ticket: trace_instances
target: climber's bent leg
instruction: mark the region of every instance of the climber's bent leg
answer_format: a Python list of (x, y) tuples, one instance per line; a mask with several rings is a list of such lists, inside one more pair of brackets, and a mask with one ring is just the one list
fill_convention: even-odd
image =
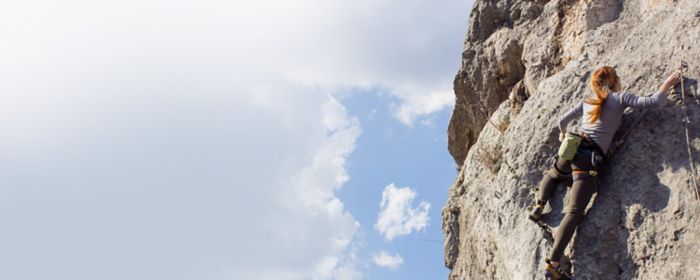
[(545, 175), (540, 183), (539, 190), (537, 196), (537, 204), (542, 205), (546, 204), (551, 198), (554, 194), (556, 187), (560, 182), (571, 174), (571, 165), (569, 161), (559, 158), (558, 158), (555, 164)]
[(567, 245), (571, 239), (578, 225), (584, 217), (584, 212), (592, 196), (597, 190), (597, 176), (588, 176), (588, 175), (581, 178), (575, 178), (570, 192), (570, 196), (565, 211), (565, 215), (556, 232), (554, 238), (554, 242), (550, 258), (554, 262), (559, 262)]
[(544, 207), (547, 202), (553, 195), (556, 189), (556, 186), (564, 179), (570, 175), (571, 171), (571, 165), (569, 161), (559, 158), (553, 167), (549, 170), (547, 172), (540, 183), (540, 187), (537, 196), (536, 204), (528, 217), (531, 220), (536, 222), (540, 219)]

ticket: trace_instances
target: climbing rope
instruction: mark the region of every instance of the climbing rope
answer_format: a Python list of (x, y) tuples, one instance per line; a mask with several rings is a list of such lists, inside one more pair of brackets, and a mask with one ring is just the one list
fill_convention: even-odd
[(681, 77), (681, 94), (682, 106), (684, 113), (685, 134), (690, 167), (691, 175), (693, 186), (694, 192), (699, 202), (700, 202), (700, 192), (697, 181), (694, 161), (692, 155), (692, 151), (691, 146), (689, 129), (690, 121), (685, 100), (685, 95), (684, 80), (683, 75), (685, 70), (687, 70), (687, 64), (685, 61), (681, 61), (680, 71)]

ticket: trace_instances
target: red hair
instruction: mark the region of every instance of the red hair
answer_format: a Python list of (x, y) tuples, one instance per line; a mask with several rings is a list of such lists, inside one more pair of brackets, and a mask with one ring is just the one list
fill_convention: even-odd
[(594, 106), (594, 109), (589, 114), (589, 122), (592, 123), (596, 122), (600, 117), (601, 111), (601, 107), (607, 97), (608, 97), (609, 91), (620, 91), (620, 80), (616, 73), (614, 67), (604, 66), (595, 71), (592, 75), (591, 82), (591, 86), (592, 90), (595, 95), (595, 98), (589, 98), (585, 100), (585, 102)]

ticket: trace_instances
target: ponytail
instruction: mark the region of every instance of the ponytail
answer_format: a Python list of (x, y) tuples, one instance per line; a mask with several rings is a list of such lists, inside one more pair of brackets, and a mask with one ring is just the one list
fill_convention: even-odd
[(612, 88), (619, 91), (620, 85), (620, 81), (613, 67), (604, 66), (594, 72), (591, 79), (591, 86), (592, 90), (595, 95), (595, 98), (588, 98), (585, 102), (593, 106), (593, 110), (589, 114), (589, 123), (594, 123), (600, 118), (601, 112), (601, 108), (609, 94)]

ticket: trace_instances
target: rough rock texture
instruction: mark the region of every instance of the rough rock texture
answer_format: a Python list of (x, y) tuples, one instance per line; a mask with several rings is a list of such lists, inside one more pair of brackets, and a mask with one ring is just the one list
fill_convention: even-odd
[[(544, 228), (526, 219), (544, 171), (552, 165), (559, 144), (556, 126), (559, 116), (590, 92), (588, 84), (591, 72), (602, 65), (615, 66), (626, 90), (643, 95), (651, 94), (669, 73), (677, 68), (682, 59), (690, 65), (685, 82), (690, 123), (692, 151), (698, 167), (700, 156), (700, 104), (694, 96), (700, 71), (700, 6), (699, 0), (581, 1), (495, 1), (477, 0), (471, 13), (461, 68), (455, 79), (456, 104), (449, 128), (449, 149), (460, 169), (443, 210), (443, 229), (445, 236), (445, 265), (451, 269), (450, 279), (542, 279), (541, 266), (552, 245), (552, 233), (560, 223), (567, 187), (561, 186), (545, 212)], [(693, 191), (685, 137), (682, 108), (671, 101), (667, 107), (656, 110), (628, 110), (616, 139), (614, 155), (603, 169), (598, 192), (589, 206), (587, 215), (565, 253), (570, 260), (567, 264), (576, 279), (694, 279), (700, 276), (700, 204)]]

